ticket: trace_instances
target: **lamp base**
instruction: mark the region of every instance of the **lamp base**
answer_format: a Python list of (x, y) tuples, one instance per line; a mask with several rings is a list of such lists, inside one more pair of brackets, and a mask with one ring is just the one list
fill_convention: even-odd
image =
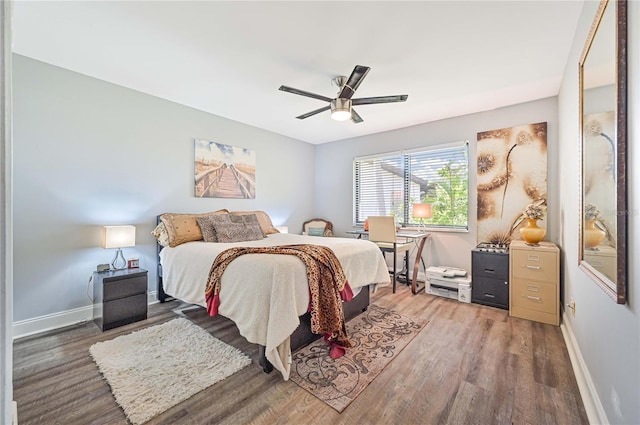
[(114, 258), (111, 263), (111, 266), (113, 270), (121, 270), (126, 268), (127, 267), (127, 263), (123, 256), (122, 249), (118, 248), (114, 257)]

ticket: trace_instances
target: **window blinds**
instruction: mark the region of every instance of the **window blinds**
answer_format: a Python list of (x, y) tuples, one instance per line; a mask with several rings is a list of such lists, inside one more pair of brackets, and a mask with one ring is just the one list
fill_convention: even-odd
[(362, 224), (368, 216), (379, 215), (393, 215), (399, 224), (418, 224), (411, 216), (413, 203), (432, 203), (433, 217), (426, 222), (433, 227), (467, 228), (468, 194), (468, 142), (462, 142), (434, 147), (356, 158), (354, 160), (354, 224)]

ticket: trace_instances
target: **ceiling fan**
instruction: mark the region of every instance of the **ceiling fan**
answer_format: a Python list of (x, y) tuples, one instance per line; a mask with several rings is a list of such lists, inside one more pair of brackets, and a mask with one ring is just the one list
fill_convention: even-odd
[(352, 99), (352, 97), (364, 78), (371, 69), (366, 66), (356, 65), (348, 79), (344, 76), (337, 76), (331, 81), (340, 88), (336, 98), (332, 98), (305, 91), (282, 85), (279, 90), (312, 98), (324, 101), (329, 103), (329, 105), (296, 117), (301, 120), (325, 111), (330, 109), (332, 118), (339, 121), (344, 121), (350, 119), (355, 123), (364, 122), (360, 115), (351, 107), (355, 105), (378, 104), (382, 103), (403, 102), (407, 100), (408, 95), (404, 95), (384, 96)]

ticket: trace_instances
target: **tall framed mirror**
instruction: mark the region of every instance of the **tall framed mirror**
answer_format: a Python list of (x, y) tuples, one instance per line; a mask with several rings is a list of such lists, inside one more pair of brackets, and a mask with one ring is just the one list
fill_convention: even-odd
[(625, 304), (627, 299), (627, 237), (626, 156), (626, 37), (626, 0), (601, 0), (579, 63), (581, 150), (581, 187), (579, 243), (579, 267), (613, 299), (620, 304)]

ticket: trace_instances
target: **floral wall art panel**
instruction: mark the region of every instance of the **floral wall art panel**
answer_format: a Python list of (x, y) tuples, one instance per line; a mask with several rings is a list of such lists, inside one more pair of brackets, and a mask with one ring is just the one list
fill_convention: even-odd
[[(478, 242), (505, 243), (522, 238), (517, 230), (523, 224), (523, 210), (530, 204), (546, 206), (547, 198), (547, 123), (543, 122), (477, 133), (477, 202)], [(546, 220), (542, 219), (537, 224), (546, 229)]]
[(255, 199), (256, 183), (256, 156), (254, 150), (204, 140), (196, 139), (194, 148), (195, 154), (195, 197)]

